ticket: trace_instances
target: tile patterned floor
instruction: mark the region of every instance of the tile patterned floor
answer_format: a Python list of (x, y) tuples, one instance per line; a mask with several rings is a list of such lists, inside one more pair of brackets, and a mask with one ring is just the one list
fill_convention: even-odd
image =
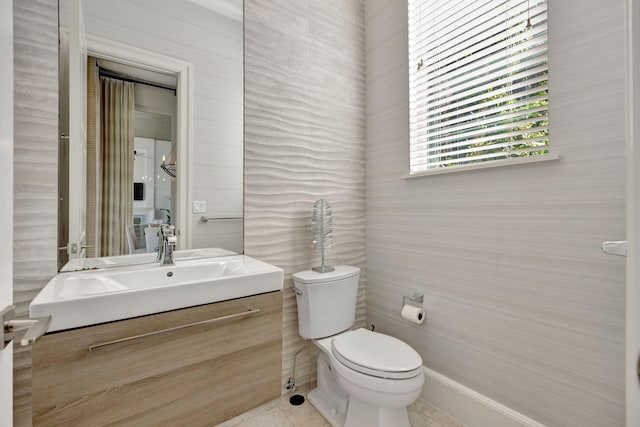
[[(331, 427), (329, 423), (323, 418), (307, 400), (301, 406), (293, 406), (288, 403), (289, 394), (279, 399), (239, 416), (219, 425), (219, 427)], [(412, 427), (465, 427), (460, 422), (420, 399), (409, 406), (409, 419)]]

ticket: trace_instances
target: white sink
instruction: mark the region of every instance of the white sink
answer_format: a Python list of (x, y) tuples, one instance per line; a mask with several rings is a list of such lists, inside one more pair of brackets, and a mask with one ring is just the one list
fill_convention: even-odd
[(53, 316), (49, 332), (75, 328), (209, 303), (280, 290), (283, 286), (283, 271), (279, 268), (244, 255), (235, 255), (226, 257), (186, 260), (178, 260), (173, 266), (161, 266), (156, 263), (126, 266), (117, 268), (63, 273), (57, 275), (43, 288), (30, 305), (30, 317)]
[[(62, 267), (61, 272), (79, 271), (109, 268), (118, 268), (132, 265), (153, 263), (157, 257), (157, 253), (138, 253), (118, 256), (87, 258), (76, 258), (72, 259)], [(191, 249), (174, 251), (174, 258), (176, 261), (192, 259), (210, 258), (224, 256), (237, 255), (237, 253), (221, 248), (203, 248), (201, 249)]]

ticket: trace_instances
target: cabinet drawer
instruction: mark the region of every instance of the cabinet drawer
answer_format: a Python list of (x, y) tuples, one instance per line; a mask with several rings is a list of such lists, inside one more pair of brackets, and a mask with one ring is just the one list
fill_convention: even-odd
[(47, 335), (33, 346), (33, 425), (132, 425), (139, 426), (174, 425), (208, 426), (225, 420), (279, 396), (281, 388), (282, 298), (281, 291), (136, 318)]

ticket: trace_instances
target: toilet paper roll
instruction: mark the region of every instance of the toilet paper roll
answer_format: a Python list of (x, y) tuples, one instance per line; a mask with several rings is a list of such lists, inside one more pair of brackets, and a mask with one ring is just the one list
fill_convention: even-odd
[(402, 318), (409, 321), (414, 323), (419, 324), (423, 323), (425, 318), (425, 313), (424, 309), (417, 307), (409, 305), (404, 305), (402, 309), (401, 314)]

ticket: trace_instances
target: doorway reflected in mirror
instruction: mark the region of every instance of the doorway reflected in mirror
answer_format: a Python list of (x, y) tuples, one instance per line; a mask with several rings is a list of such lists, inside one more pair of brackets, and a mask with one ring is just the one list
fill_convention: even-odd
[(175, 199), (176, 178), (166, 174), (162, 168), (163, 161), (172, 153), (176, 153), (176, 77), (150, 71), (89, 56), (87, 66), (87, 140), (86, 253), (87, 257), (113, 256), (152, 251), (158, 245), (146, 238), (144, 230), (148, 224), (158, 225), (171, 222), (172, 203)]

